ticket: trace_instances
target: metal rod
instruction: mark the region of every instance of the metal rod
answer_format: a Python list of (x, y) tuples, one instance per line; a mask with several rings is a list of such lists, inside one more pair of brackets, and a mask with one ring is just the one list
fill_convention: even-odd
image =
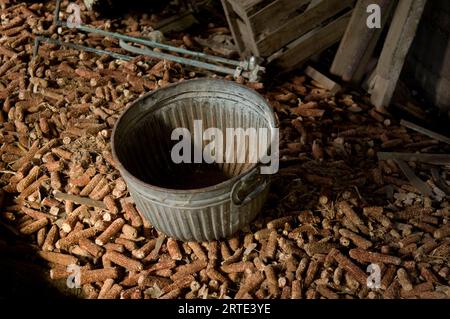
[[(236, 77), (240, 75), (250, 79), (250, 81), (255, 81), (259, 78), (259, 73), (265, 70), (254, 63), (254, 57), (248, 61), (238, 61), (224, 58), (176, 47), (145, 39), (99, 29), (90, 27), (86, 25), (80, 25), (75, 28), (83, 32), (99, 34), (108, 37), (119, 39), (120, 46), (124, 49), (133, 53), (146, 55), (160, 59), (163, 59), (195, 67), (232, 75)], [(130, 61), (132, 57), (113, 52), (65, 42), (48, 38), (41, 37), (35, 41), (34, 55), (37, 55), (38, 51), (39, 41), (44, 41), (71, 48), (99, 54), (106, 54), (121, 60)], [(138, 48), (128, 44), (124, 41), (140, 44), (152, 48), (156, 48), (191, 56), (193, 59), (160, 52), (156, 52), (148, 48)], [(56, 6), (54, 16), (54, 23), (59, 26), (68, 27), (67, 24), (59, 19), (61, 0), (56, 0)], [(236, 67), (233, 68), (217, 65), (203, 61), (200, 59)]]
[(138, 54), (145, 55), (157, 58), (171, 61), (179, 63), (209, 70), (233, 75), (236, 73), (236, 69), (229, 68), (208, 63), (189, 59), (168, 54), (154, 51), (147, 48), (138, 48), (128, 44), (124, 41), (120, 39), (119, 45), (124, 49), (133, 53)]
[[(214, 56), (200, 52), (197, 52), (185, 49), (163, 44), (155, 41), (148, 40), (141, 38), (129, 36), (118, 33), (102, 30), (97, 28), (93, 28), (86, 25), (81, 25), (75, 28), (79, 30), (88, 33), (96, 33), (105, 36), (107, 36), (130, 42), (133, 42), (145, 45), (151, 47), (158, 48), (182, 54), (191, 55), (191, 56), (225, 64), (232, 65), (238, 67), (242, 67), (247, 70), (248, 63), (233, 60), (220, 57)], [(61, 0), (57, 0), (54, 16), (54, 22), (56, 25), (63, 26), (67, 27), (67, 23), (63, 22), (59, 19)]]
[(77, 50), (83, 50), (89, 52), (95, 53), (101, 55), (105, 54), (113, 57), (114, 58), (126, 61), (131, 61), (133, 58), (127, 55), (124, 55), (117, 53), (111, 51), (98, 49), (90, 47), (75, 44), (67, 42), (63, 42), (59, 40), (39, 36), (35, 38), (35, 44), (33, 52), (34, 58), (38, 53), (39, 46), (40, 42), (45, 42), (70, 48)]
[(199, 52), (192, 51), (168, 45), (153, 41), (112, 32), (101, 30), (102, 29), (92, 28), (84, 25), (80, 25), (82, 26), (77, 27), (78, 30), (90, 33), (96, 33), (104, 36), (108, 36), (122, 40), (136, 43), (144, 45), (149, 47), (158, 48), (182, 54), (190, 55), (194, 57), (221, 63), (226, 64), (232, 65), (238, 67), (245, 67), (245, 65), (249, 63), (244, 62), (236, 61), (214, 56)]

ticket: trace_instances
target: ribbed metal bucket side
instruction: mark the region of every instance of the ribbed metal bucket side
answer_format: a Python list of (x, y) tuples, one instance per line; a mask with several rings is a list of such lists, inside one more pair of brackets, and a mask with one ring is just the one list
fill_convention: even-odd
[(234, 212), (231, 201), (216, 204), (200, 209), (191, 209), (187, 208), (183, 209), (157, 204), (152, 201), (146, 200), (146, 197), (135, 190), (130, 190), (138, 209), (150, 222), (156, 229), (174, 238), (184, 241), (199, 241), (220, 240), (218, 239), (229, 237), (250, 223), (256, 216), (262, 208), (270, 188), (267, 186), (260, 195), (245, 205), (240, 207)]
[[(255, 164), (243, 163), (225, 163), (219, 165), (231, 179), (216, 185), (200, 189), (186, 190), (168, 189), (157, 185), (163, 182), (168, 174), (176, 172), (176, 167), (170, 157), (170, 150), (173, 144), (169, 139), (173, 129), (183, 127), (193, 132), (193, 120), (202, 120), (205, 128), (216, 127), (224, 131), (226, 127), (257, 128), (271, 128), (274, 124), (274, 119), (269, 107), (262, 97), (243, 87), (227, 81), (205, 80), (197, 80), (158, 90), (142, 98), (132, 105), (116, 124), (113, 134), (113, 154), (119, 164), (119, 169), (127, 184), (131, 195), (142, 215), (150, 221), (155, 228), (171, 236), (184, 241), (194, 240), (199, 241), (218, 239), (230, 236), (251, 222), (260, 211), (268, 194), (269, 184), (265, 184), (262, 190), (255, 197), (238, 207), (231, 201), (231, 192), (235, 183), (249, 174), (248, 170)], [(247, 145), (245, 152), (247, 160), (250, 153)]]

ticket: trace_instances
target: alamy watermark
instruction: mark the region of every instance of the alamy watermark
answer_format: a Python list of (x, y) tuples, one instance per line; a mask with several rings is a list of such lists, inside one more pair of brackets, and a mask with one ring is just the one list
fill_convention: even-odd
[(72, 13), (68, 16), (67, 21), (67, 26), (70, 28), (75, 28), (80, 27), (82, 22), (80, 14), (80, 8), (78, 5), (74, 3), (70, 3), (67, 8), (66, 11), (68, 13)]
[(366, 12), (369, 13), (368, 18), (367, 16), (366, 24), (369, 29), (380, 29), (381, 27), (381, 7), (377, 4), (371, 4), (367, 6)]
[(66, 271), (71, 274), (67, 277), (66, 283), (67, 287), (71, 289), (77, 288), (81, 288), (81, 267), (78, 265), (74, 264), (70, 264), (71, 265), (68, 265)]
[(202, 120), (194, 120), (193, 125), (193, 132), (186, 128), (177, 128), (172, 131), (171, 139), (179, 142), (174, 145), (171, 151), (171, 158), (173, 162), (177, 164), (184, 163), (205, 163), (209, 164), (216, 163), (261, 163), (261, 174), (274, 174), (278, 171), (279, 165), (279, 132), (277, 128), (226, 128), (224, 133), (220, 128), (209, 127), (205, 131)]
[(379, 265), (377, 264), (373, 264), (373, 263), (369, 265), (368, 266), (366, 270), (370, 274), (367, 279), (367, 287), (370, 289), (380, 289), (381, 287), (381, 269)]

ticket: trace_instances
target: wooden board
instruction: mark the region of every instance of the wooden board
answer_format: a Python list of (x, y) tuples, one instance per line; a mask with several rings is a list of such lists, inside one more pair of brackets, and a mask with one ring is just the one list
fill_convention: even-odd
[(276, 0), (253, 15), (249, 17), (249, 19), (256, 37), (263, 36), (268, 33), (272, 32), (281, 26), (286, 24), (294, 17), (299, 14), (298, 11), (312, 0)]
[(320, 52), (336, 42), (342, 37), (349, 19), (348, 14), (352, 9), (356, 0), (221, 0), (236, 44), (242, 57), (247, 57), (251, 54), (255, 56), (264, 58), (269, 63), (280, 57), (279, 66), (289, 70), (299, 65), (311, 56)]
[(233, 38), (238, 49), (241, 53), (245, 52), (246, 48), (245, 44), (242, 39), (243, 38), (238, 25), (237, 22), (238, 17), (237, 16), (233, 10), (233, 9), (227, 0), (221, 0), (224, 9), (228, 24), (232, 33)]
[(350, 81), (355, 84), (361, 84), (365, 77), (369, 76), (376, 66), (377, 58), (373, 54), (381, 36), (384, 29), (389, 24), (392, 19), (393, 12), (398, 4), (398, 0), (392, 0), (384, 11), (382, 10), (382, 14), (381, 29), (377, 29), (371, 39), (361, 59), (359, 64), (354, 73)]
[[(330, 70), (332, 74), (339, 76), (345, 81), (351, 81), (359, 67), (364, 61), (367, 65), (368, 59), (372, 54), (380, 35), (389, 15), (390, 9), (396, 1), (388, 0), (358, 0), (346, 31), (341, 42)], [(371, 4), (375, 4), (380, 6), (382, 15), (382, 29), (371, 29), (367, 27), (366, 22), (368, 16), (367, 7)]]
[(380, 110), (388, 106), (392, 97), (408, 52), (413, 40), (427, 0), (402, 0), (397, 7), (376, 69), (372, 82), (369, 86), (369, 93), (371, 93), (371, 101), (374, 106)]
[(276, 59), (275, 65), (284, 71), (292, 70), (300, 65), (311, 56), (324, 50), (340, 40), (342, 37), (349, 22), (351, 14), (351, 10), (349, 12), (321, 28), (317, 28), (311, 31), (289, 45), (286, 51), (276, 55), (272, 59)]
[(400, 123), (403, 126), (410, 129), (425, 135), (439, 141), (443, 142), (447, 144), (450, 144), (450, 138), (435, 132), (422, 127), (418, 125), (411, 122), (405, 120), (401, 120)]
[(322, 1), (324, 0), (312, 0), (309, 5), (308, 4), (307, 10), (311, 9), (317, 5)]
[(410, 161), (415, 162), (419, 162), (431, 164), (436, 165), (450, 165), (450, 154), (434, 154), (412, 153), (407, 153), (385, 152), (377, 152), (377, 156), (379, 160), (402, 160), (410, 162)]
[(236, 23), (240, 31), (242, 40), (245, 44), (245, 50), (243, 51), (244, 55), (249, 55), (251, 51), (251, 53), (257, 56), (259, 56), (259, 50), (254, 40), (254, 34), (247, 23), (246, 25), (242, 20), (238, 19), (237, 18)]
[[(258, 8), (260, 6), (265, 3), (269, 3), (274, 0), (237, 0), (237, 2), (238, 2), (247, 13), (249, 15), (253, 14)], [(236, 1), (236, 0), (232, 0), (235, 1)]]
[(340, 11), (350, 6), (354, 3), (354, 0), (327, 0), (319, 3), (309, 10), (297, 16), (290, 21), (269, 34), (257, 43), (261, 56), (265, 57), (269, 56), (284, 46), (297, 39), (322, 23), (329, 18), (333, 17), (335, 15)]
[(242, 18), (247, 18), (255, 13), (260, 9), (266, 5), (270, 4), (270, 3), (275, 0), (227, 0), (231, 5), (235, 11)]
[(428, 184), (421, 180), (407, 164), (402, 160), (396, 159), (395, 161), (397, 165), (407, 178), (410, 182), (413, 187), (414, 187), (424, 196), (432, 197), (433, 196), (433, 192), (429, 186), (428, 185)]
[(305, 74), (322, 85), (325, 88), (333, 94), (335, 94), (341, 90), (341, 86), (323, 74), (317, 70), (310, 66), (308, 66), (305, 70)]

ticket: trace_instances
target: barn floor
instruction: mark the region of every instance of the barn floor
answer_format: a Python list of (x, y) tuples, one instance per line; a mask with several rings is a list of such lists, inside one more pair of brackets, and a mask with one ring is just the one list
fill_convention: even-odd
[[(142, 218), (133, 205), (111, 155), (110, 140), (113, 124), (127, 105), (146, 92), (186, 79), (208, 76), (222, 77), (187, 69), (179, 64), (142, 57), (127, 62), (43, 43), (35, 59), (32, 54), (34, 36), (62, 37), (66, 41), (122, 52), (116, 40), (52, 27), (54, 2), (25, 4), (7, 0), (0, 0), (1, 25), (0, 30), (0, 156), (1, 216), (0, 251), (2, 255), (1, 276), (16, 276), (21, 277), (19, 288), (3, 291), (4, 297), (23, 297), (31, 286), (48, 285), (48, 297), (53, 296), (58, 288), (62, 296), (89, 298), (293, 298), (371, 298), (450, 298), (450, 247), (448, 162), (436, 156), (420, 161), (377, 160), (378, 152), (394, 152), (448, 154), (450, 145), (400, 125), (400, 118), (376, 112), (362, 93), (349, 89), (335, 96), (300, 71), (265, 83), (248, 83), (241, 77), (237, 81), (257, 90), (271, 102), (280, 124), (280, 172), (273, 177), (272, 189), (265, 207), (255, 222), (229, 240), (200, 243), (181, 243), (161, 235)], [(210, 39), (227, 41), (229, 34), (226, 26), (205, 23), (196, 34), (179, 33), (165, 34), (168, 43), (214, 54), (234, 55)], [(106, 21), (83, 9), (82, 16), (84, 23), (131, 35), (148, 34), (160, 16), (141, 14)], [(65, 282), (72, 274), (66, 267), (77, 263), (81, 268), (80, 288), (66, 289)], [(120, 229), (100, 247), (95, 239), (112, 223), (129, 225)], [(378, 288), (367, 287), (370, 264), (375, 272), (370, 277), (377, 279), (376, 269), (380, 269)], [(33, 265), (39, 275), (23, 274), (26, 264)], [(404, 162), (409, 168), (409, 178), (416, 181), (414, 187), (404, 174)]]

